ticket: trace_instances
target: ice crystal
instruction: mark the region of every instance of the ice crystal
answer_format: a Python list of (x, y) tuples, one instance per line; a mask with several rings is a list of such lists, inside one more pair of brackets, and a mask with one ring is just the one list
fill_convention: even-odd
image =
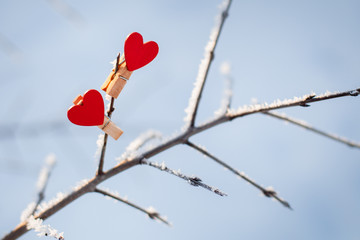
[(49, 225), (45, 225), (43, 224), (43, 220), (39, 218), (35, 219), (34, 216), (30, 216), (27, 221), (27, 228), (28, 230), (32, 229), (36, 232), (38, 232), (38, 234), (36, 234), (40, 237), (45, 236), (50, 236), (60, 240), (64, 239), (63, 234), (63, 232), (59, 233), (58, 230), (57, 230), (53, 228)]

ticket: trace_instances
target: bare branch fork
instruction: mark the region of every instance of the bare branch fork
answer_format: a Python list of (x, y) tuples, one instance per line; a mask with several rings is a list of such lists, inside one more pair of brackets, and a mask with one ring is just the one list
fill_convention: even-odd
[(281, 198), (277, 196), (277, 194), (273, 189), (269, 188), (267, 189), (261, 186), (244, 174), (244, 173), (237, 170), (221, 160), (208, 152), (208, 151), (189, 141), (188, 141), (184, 144), (186, 144), (201, 153), (212, 159), (216, 162), (232, 172), (236, 175), (240, 177), (252, 185), (260, 190), (265, 196), (276, 199), (278, 201), (286, 207), (291, 209), (290, 204)]
[[(46, 219), (62, 209), (74, 201), (87, 193), (99, 192), (97, 186), (101, 183), (114, 176), (133, 167), (141, 164), (143, 159), (148, 159), (177, 145), (190, 143), (189, 139), (193, 136), (223, 123), (229, 122), (238, 118), (253, 114), (266, 112), (277, 109), (298, 106), (307, 106), (311, 103), (322, 101), (334, 98), (349, 96), (357, 96), (360, 92), (360, 88), (353, 90), (340, 93), (331, 93), (318, 96), (311, 95), (284, 101), (276, 101), (271, 104), (259, 104), (242, 107), (238, 109), (229, 109), (223, 114), (205, 123), (195, 126), (195, 120), (198, 107), (209, 68), (214, 55), (213, 53), (224, 22), (228, 13), (231, 1), (226, 1), (226, 5), (221, 15), (221, 21), (219, 26), (210, 40), (211, 44), (209, 57), (204, 66), (200, 66), (204, 72), (199, 71), (198, 77), (190, 99), (187, 118), (189, 124), (185, 130), (178, 135), (174, 136), (158, 145), (153, 146), (149, 149), (140, 153), (136, 153), (126, 157), (115, 166), (108, 170), (102, 171), (106, 145), (104, 140), (103, 155), (100, 159), (99, 167), (96, 175), (84, 184), (76, 188), (70, 193), (59, 199), (54, 200), (33, 217), (36, 219)], [(16, 239), (28, 231), (26, 226), (27, 222), (23, 221), (4, 237), (3, 240)], [(266, 196), (275, 198), (285, 206), (287, 202), (277, 197), (273, 190), (269, 189), (264, 190), (254, 182), (254, 186), (261, 190)], [(249, 179), (243, 175), (243, 179)]]

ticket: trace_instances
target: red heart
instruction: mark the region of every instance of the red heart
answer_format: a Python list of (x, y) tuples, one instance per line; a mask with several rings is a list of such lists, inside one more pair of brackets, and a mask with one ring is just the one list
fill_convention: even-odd
[(136, 32), (133, 32), (126, 38), (124, 46), (124, 53), (127, 67), (129, 71), (133, 71), (142, 67), (146, 65), (152, 61), (158, 54), (159, 48), (156, 42), (152, 41), (147, 42), (143, 44), (143, 39), (142, 35)]
[(83, 97), (81, 105), (75, 105), (69, 108), (67, 112), (68, 119), (73, 123), (77, 125), (86, 126), (95, 126), (102, 125), (104, 121), (104, 104), (103, 99), (101, 95), (97, 90), (91, 89), (86, 92)]

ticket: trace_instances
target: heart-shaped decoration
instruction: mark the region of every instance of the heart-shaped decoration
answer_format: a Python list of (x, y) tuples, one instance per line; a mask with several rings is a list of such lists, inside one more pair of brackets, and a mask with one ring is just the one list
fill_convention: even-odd
[(69, 108), (67, 112), (68, 119), (73, 123), (77, 125), (86, 126), (95, 126), (102, 125), (104, 121), (104, 103), (103, 99), (101, 95), (97, 90), (92, 89), (87, 91), (82, 99), (82, 104), (75, 105)]
[(143, 39), (142, 35), (136, 32), (133, 32), (126, 38), (124, 46), (124, 53), (127, 67), (129, 71), (133, 71), (142, 67), (146, 65), (152, 61), (157, 55), (159, 50), (158, 44), (154, 41), (150, 41), (143, 44)]

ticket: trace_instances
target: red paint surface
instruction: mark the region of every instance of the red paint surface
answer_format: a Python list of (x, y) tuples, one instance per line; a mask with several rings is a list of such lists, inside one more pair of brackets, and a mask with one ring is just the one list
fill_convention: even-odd
[(133, 71), (142, 67), (146, 65), (152, 61), (157, 55), (159, 50), (158, 44), (154, 41), (150, 41), (143, 44), (143, 39), (142, 35), (136, 32), (133, 32), (126, 38), (124, 47), (124, 51), (126, 63), (127, 67), (129, 71)]
[(73, 123), (77, 125), (86, 126), (95, 126), (102, 125), (104, 120), (104, 102), (102, 97), (100, 93), (96, 90), (92, 89), (87, 91), (84, 95), (81, 105), (75, 105), (69, 108), (67, 112), (68, 119)]

